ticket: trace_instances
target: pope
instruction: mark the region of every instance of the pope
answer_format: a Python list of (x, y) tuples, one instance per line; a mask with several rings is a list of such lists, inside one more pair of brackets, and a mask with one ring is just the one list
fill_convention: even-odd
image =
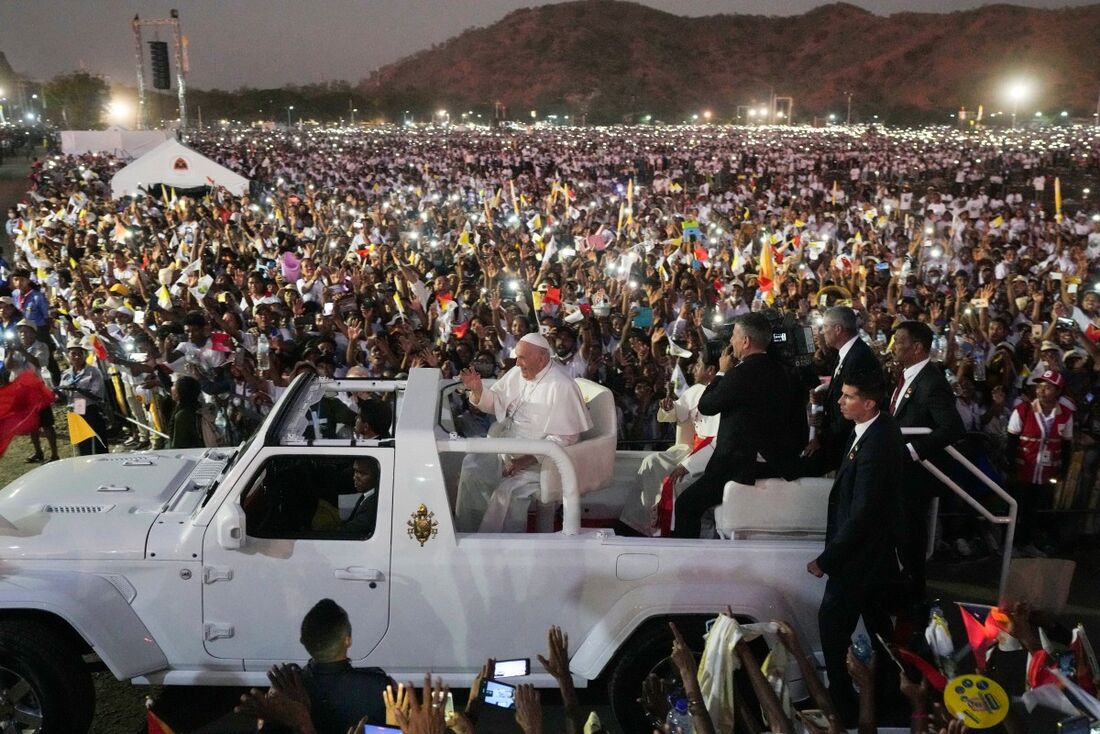
[[(520, 339), (516, 348), (516, 365), (488, 389), (484, 388), (480, 375), (473, 369), (462, 370), (461, 380), (470, 393), (470, 403), (479, 410), (495, 417), (496, 422), (489, 430), (490, 437), (507, 437), (553, 441), (565, 447), (576, 443), (583, 432), (591, 428), (592, 422), (579, 388), (565, 369), (551, 360), (551, 346), (543, 336), (531, 332)], [(539, 489), (540, 458), (530, 455), (469, 454), (464, 458), (460, 477), (456, 515), (457, 528), (461, 532), (524, 532), (530, 500)]]

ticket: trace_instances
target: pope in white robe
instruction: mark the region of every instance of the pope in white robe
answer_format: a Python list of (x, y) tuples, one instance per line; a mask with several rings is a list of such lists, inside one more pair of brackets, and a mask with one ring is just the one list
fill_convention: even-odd
[[(539, 334), (527, 334), (516, 346), (517, 364), (489, 389), (483, 389), (480, 376), (473, 369), (463, 370), (461, 379), (470, 392), (470, 402), (481, 411), (495, 416), (497, 422), (490, 428), (490, 436), (545, 440), (568, 446), (577, 442), (581, 434), (593, 425), (579, 388), (564, 368), (552, 362), (550, 344)], [(531, 498), (539, 491), (541, 458), (529, 455), (468, 454), (464, 459), (459, 482), (456, 515), (458, 532), (525, 532)]]
[[(673, 473), (677, 486), (677, 494), (703, 473), (714, 451), (713, 439), (717, 434), (721, 415), (706, 416), (699, 413), (698, 405), (705, 388), (715, 377), (718, 362), (708, 363), (702, 353), (693, 367), (694, 384), (688, 388), (675, 400), (663, 400), (658, 407), (657, 421), (675, 423), (686, 428), (685, 442), (675, 444), (665, 451), (651, 453), (644, 458), (637, 473), (639, 493), (627, 499), (620, 517), (622, 522), (645, 536), (658, 536), (657, 509), (665, 477)], [(709, 437), (710, 442), (700, 446)]]

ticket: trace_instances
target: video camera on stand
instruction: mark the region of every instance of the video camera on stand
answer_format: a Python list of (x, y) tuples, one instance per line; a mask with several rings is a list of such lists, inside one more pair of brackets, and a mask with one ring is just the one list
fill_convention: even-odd
[(795, 314), (790, 312), (782, 313), (776, 309), (771, 308), (760, 311), (768, 320), (772, 328), (772, 342), (767, 352), (790, 367), (801, 368), (810, 366), (815, 349), (812, 327), (799, 323)]

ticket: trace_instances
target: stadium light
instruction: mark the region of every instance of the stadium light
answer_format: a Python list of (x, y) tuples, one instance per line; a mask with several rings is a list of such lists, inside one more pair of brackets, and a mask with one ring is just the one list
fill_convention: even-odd
[(111, 123), (116, 124), (122, 124), (131, 121), (133, 113), (132, 109), (129, 103), (123, 100), (111, 100), (108, 106), (108, 118)]
[(1009, 84), (1006, 91), (1007, 97), (1012, 104), (1012, 128), (1016, 127), (1016, 121), (1019, 104), (1029, 97), (1031, 93), (1031, 84), (1023, 80), (1016, 80)]

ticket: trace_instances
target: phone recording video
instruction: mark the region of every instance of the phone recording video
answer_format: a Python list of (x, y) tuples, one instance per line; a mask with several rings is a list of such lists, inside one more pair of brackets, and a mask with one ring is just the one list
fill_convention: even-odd
[(530, 658), (519, 659), (499, 660), (495, 662), (493, 677), (500, 678), (526, 676), (530, 674)]
[(392, 732), (401, 732), (401, 727), (371, 724), (365, 724), (360, 734), (392, 734)]
[(493, 680), (486, 680), (482, 682), (480, 694), (482, 703), (503, 709), (515, 709), (515, 687), (508, 684)]

